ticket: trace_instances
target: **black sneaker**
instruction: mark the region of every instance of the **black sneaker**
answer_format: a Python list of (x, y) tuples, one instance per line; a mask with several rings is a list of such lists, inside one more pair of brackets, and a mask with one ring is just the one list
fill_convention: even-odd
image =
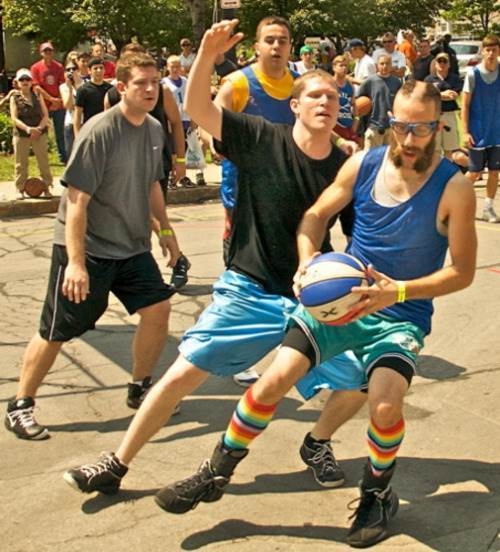
[(191, 181), (189, 177), (185, 176), (186, 177), (181, 178), (178, 183), (181, 186), (187, 188), (192, 188), (196, 187), (196, 184)]
[(135, 409), (139, 409), (146, 395), (152, 386), (152, 379), (148, 376), (143, 379), (142, 385), (134, 383), (128, 383), (128, 393), (126, 402), (129, 407)]
[(8, 404), (6, 416), (4, 421), (6, 429), (14, 433), (18, 438), (30, 440), (43, 440), (50, 437), (49, 432), (47, 428), (38, 424), (33, 416), (35, 403), (34, 399), (30, 397), (19, 399), (12, 399)]
[(345, 475), (335, 458), (330, 441), (322, 441), (314, 440), (308, 432), (300, 449), (300, 455), (305, 464), (310, 467), (317, 482), (321, 485), (327, 487), (337, 487), (342, 485), (345, 479)]
[[(385, 539), (388, 535), (388, 522), (396, 515), (399, 505), (399, 499), (389, 485), (384, 486), (392, 476), (393, 468), (385, 479), (387, 481), (376, 482), (374, 486), (370, 487), (364, 486), (367, 482), (366, 474), (361, 486), (361, 497), (350, 503), (349, 507), (353, 502), (360, 501), (354, 513), (350, 518), (355, 518), (349, 531), (347, 542), (351, 547), (358, 548), (367, 548)], [(371, 476), (371, 480), (378, 479), (384, 479)]]
[(196, 176), (196, 185), (199, 186), (207, 186), (207, 182), (205, 180), (203, 173), (197, 173)]
[(178, 259), (172, 271), (171, 279), (170, 283), (176, 290), (180, 289), (185, 286), (188, 281), (188, 271), (192, 265), (189, 261), (186, 256), (181, 254)]
[(236, 450), (227, 450), (222, 447), (222, 442), (219, 442), (210, 459), (203, 462), (197, 472), (188, 478), (181, 480), (158, 491), (155, 497), (156, 503), (163, 509), (171, 513), (181, 514), (193, 509), (201, 502), (214, 502), (220, 499), (224, 493), (224, 487), (228, 484), (236, 466), (248, 453), (248, 449)]
[(102, 453), (97, 462), (93, 464), (86, 464), (66, 471), (63, 475), (63, 479), (76, 490), (80, 491), (84, 493), (100, 492), (104, 494), (113, 494), (117, 493), (120, 487), (121, 481), (129, 469), (124, 465), (115, 457), (114, 453)]

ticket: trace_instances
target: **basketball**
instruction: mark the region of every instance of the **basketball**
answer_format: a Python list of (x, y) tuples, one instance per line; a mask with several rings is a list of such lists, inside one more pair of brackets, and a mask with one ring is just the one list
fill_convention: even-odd
[(27, 180), (24, 185), (24, 190), (27, 195), (33, 198), (40, 197), (46, 189), (46, 185), (41, 179), (33, 177)]
[(372, 109), (372, 103), (371, 99), (365, 96), (361, 96), (355, 100), (355, 102), (357, 113), (358, 116), (362, 116), (370, 114)]
[(330, 325), (342, 325), (347, 323), (359, 312), (351, 306), (362, 298), (358, 295), (351, 294), (351, 288), (355, 286), (368, 286), (368, 281), (365, 272), (365, 265), (352, 256), (345, 253), (337, 253), (333, 252), (321, 255), (313, 259), (300, 281), (301, 290), (299, 300), (313, 317), (320, 322)]

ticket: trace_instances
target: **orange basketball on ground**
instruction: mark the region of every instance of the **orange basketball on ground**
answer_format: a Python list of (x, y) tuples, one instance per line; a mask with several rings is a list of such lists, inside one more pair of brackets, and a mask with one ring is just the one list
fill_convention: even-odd
[(25, 193), (30, 197), (35, 198), (41, 196), (46, 189), (46, 185), (41, 179), (33, 177), (28, 179), (25, 183), (24, 188)]
[(372, 103), (371, 99), (365, 96), (361, 96), (355, 100), (356, 107), (358, 116), (362, 116), (370, 114), (372, 109)]

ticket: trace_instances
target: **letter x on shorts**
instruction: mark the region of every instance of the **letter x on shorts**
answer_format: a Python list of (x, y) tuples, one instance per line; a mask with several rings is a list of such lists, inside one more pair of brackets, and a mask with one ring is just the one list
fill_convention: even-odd
[(299, 306), (291, 316), (290, 328), (282, 344), (300, 351), (310, 359), (313, 365), (322, 363), (346, 350), (351, 350), (362, 365), (368, 380), (375, 368), (382, 367), (392, 369), (404, 377), (410, 385), (416, 366), (416, 359), (419, 351), (423, 348), (424, 332), (414, 324), (379, 314), (369, 315), (357, 321), (341, 326), (332, 326), (321, 323), (312, 317), (303, 306)]
[[(289, 315), (296, 308), (297, 300), (266, 292), (262, 286), (247, 276), (228, 270), (215, 282), (213, 290), (213, 301), (204, 311), (195, 325), (184, 334), (178, 351), (191, 363), (203, 370), (219, 376), (231, 376), (254, 365), (271, 351), (280, 345), (285, 335)], [(360, 364), (350, 352), (337, 356), (326, 364), (311, 370), (297, 384), (297, 389), (307, 400), (322, 388), (337, 389), (359, 389), (365, 383), (365, 376)]]
[(49, 341), (67, 341), (82, 334), (86, 331), (94, 328), (97, 321), (107, 308), (110, 291), (114, 294), (131, 314), (142, 308), (164, 301), (174, 294), (175, 290), (164, 282), (157, 264), (149, 251), (124, 259), (104, 259), (86, 255), (86, 266), (89, 276), (89, 294), (85, 300), (78, 304), (68, 300), (62, 293), (62, 287), (65, 269), (68, 263), (66, 247), (54, 244), (47, 293), (42, 313), (39, 330), (41, 337)]

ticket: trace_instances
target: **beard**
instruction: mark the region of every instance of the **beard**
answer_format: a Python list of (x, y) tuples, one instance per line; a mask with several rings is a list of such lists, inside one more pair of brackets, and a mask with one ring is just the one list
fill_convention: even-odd
[(397, 168), (403, 167), (403, 158), (402, 154), (404, 151), (416, 155), (416, 160), (412, 168), (419, 174), (424, 173), (431, 166), (435, 152), (436, 136), (435, 132), (430, 142), (426, 145), (424, 149), (413, 147), (406, 147), (399, 144), (392, 134), (390, 140), (389, 155), (391, 160)]

